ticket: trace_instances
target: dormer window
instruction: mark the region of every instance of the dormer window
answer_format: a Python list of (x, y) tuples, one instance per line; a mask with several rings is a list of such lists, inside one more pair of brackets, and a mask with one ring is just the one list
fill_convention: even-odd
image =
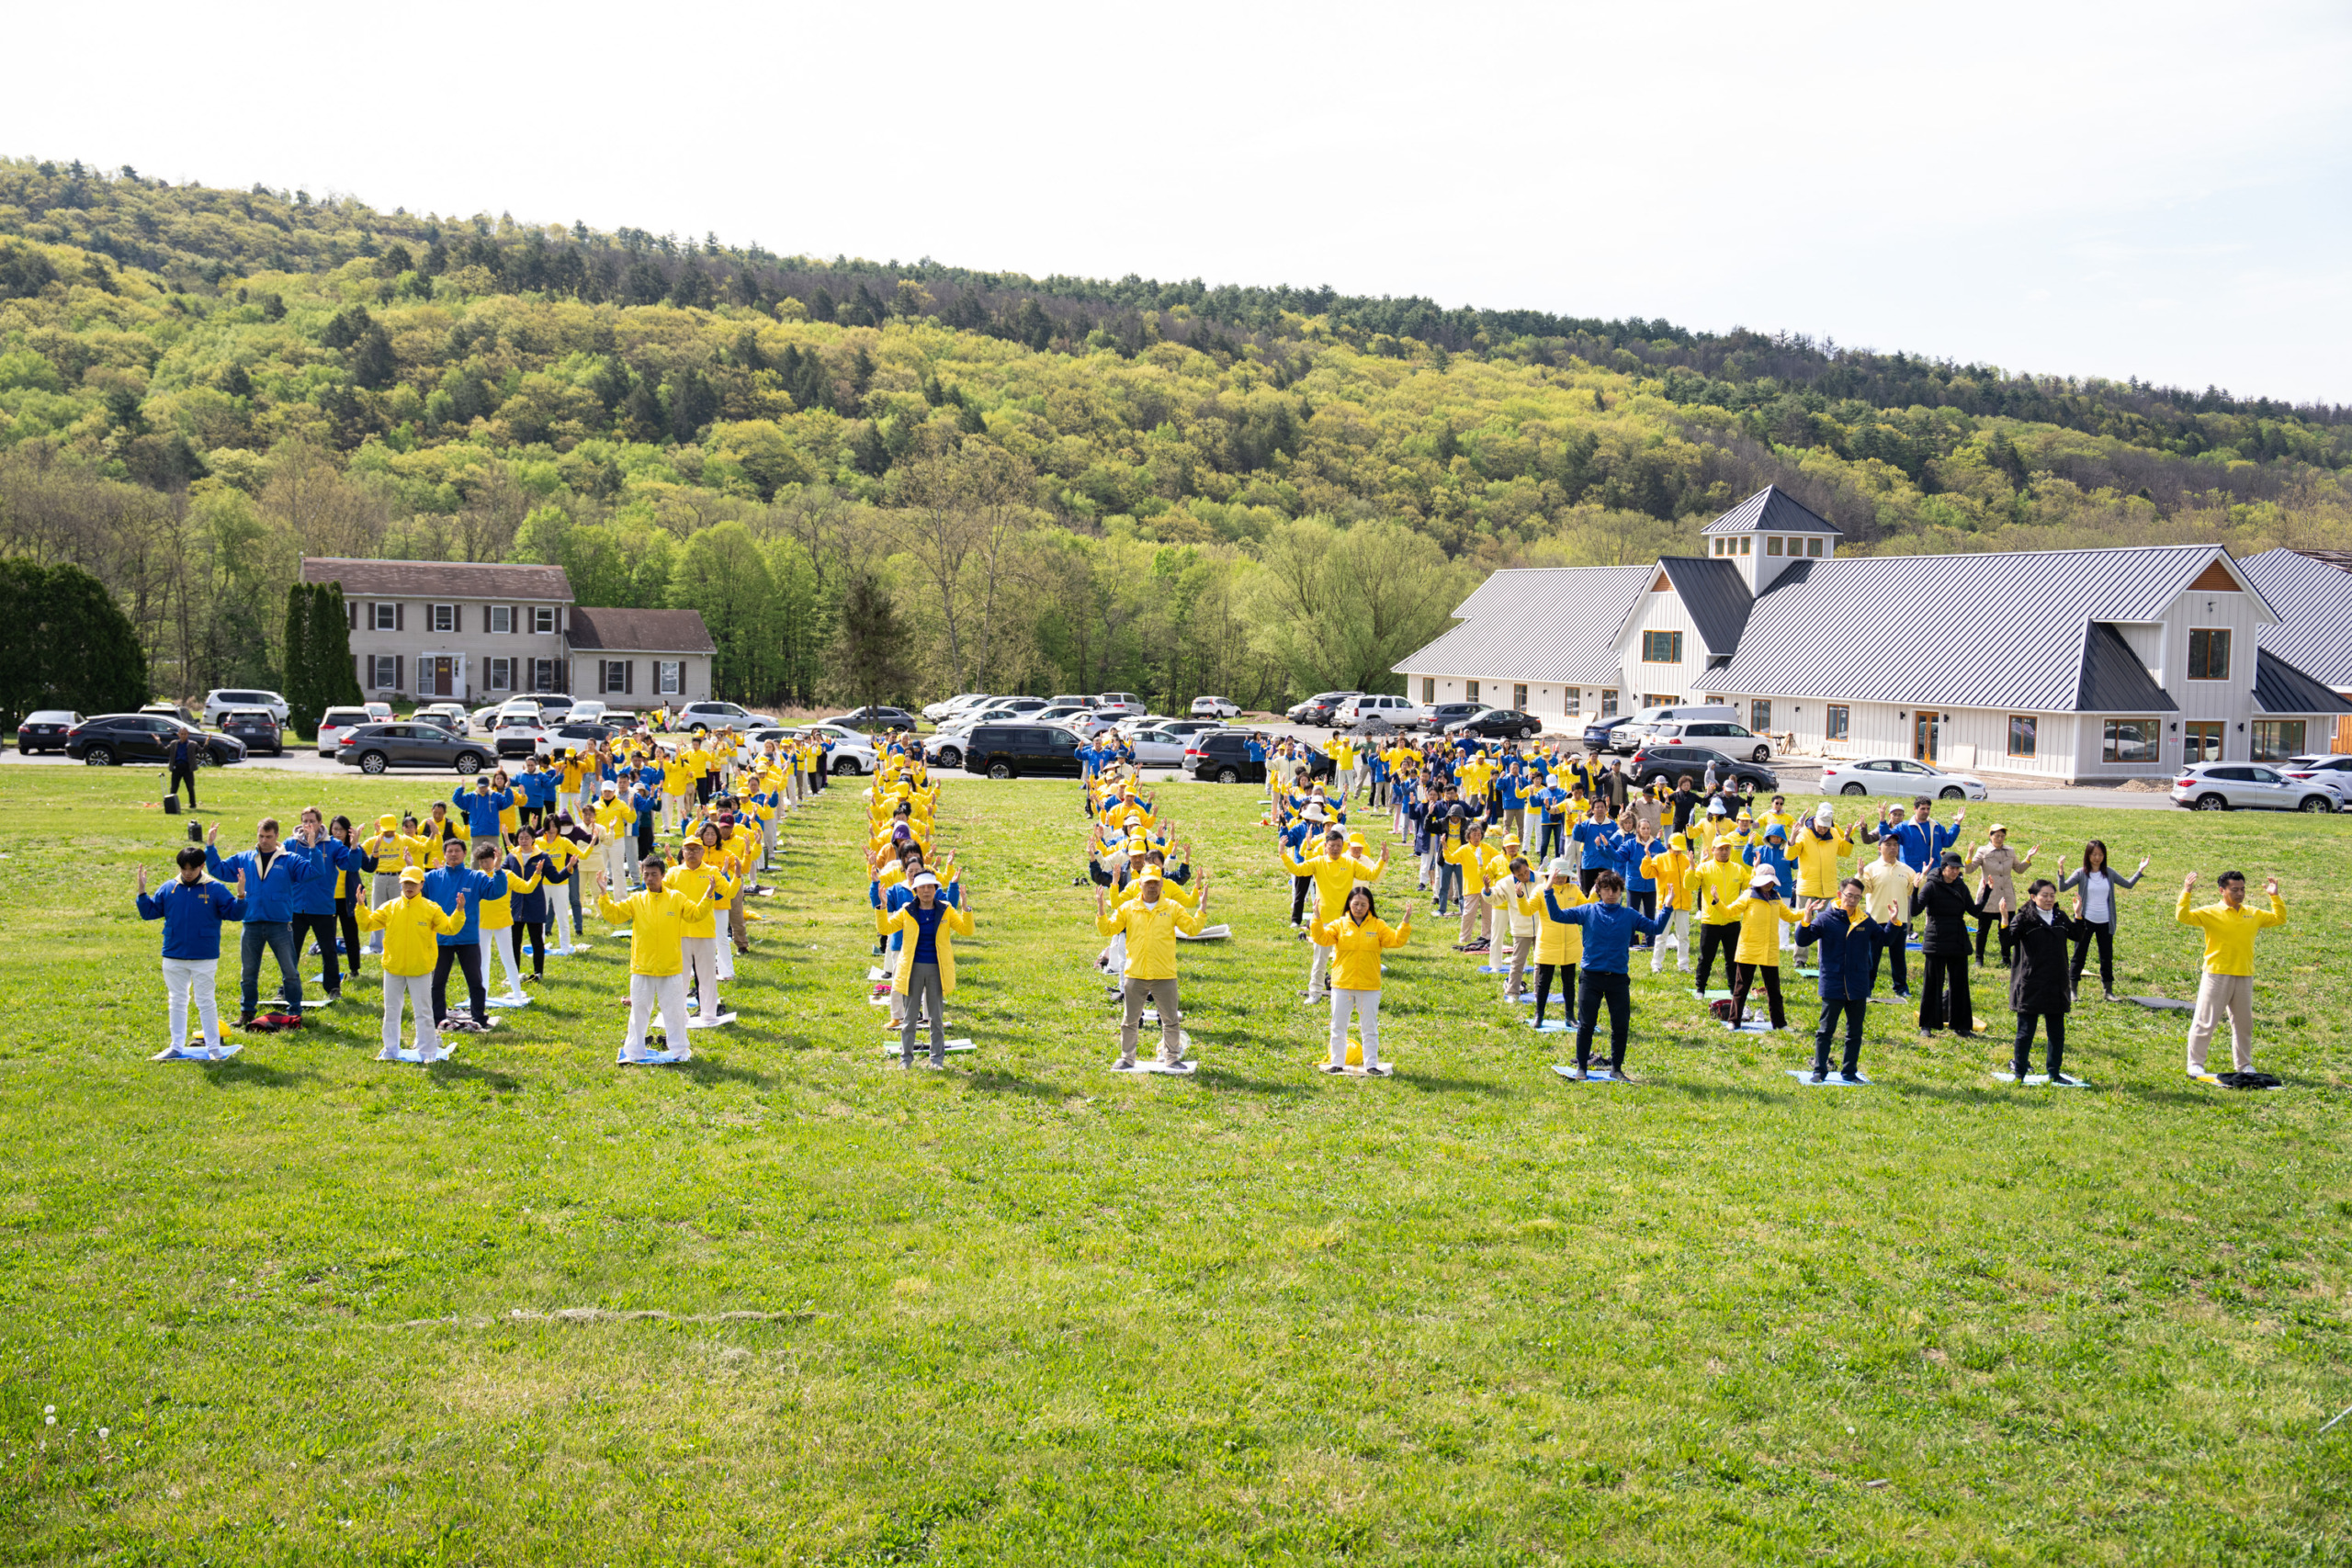
[(1739, 553), (1743, 556), (1752, 555), (1753, 536), (1742, 536), (1739, 540)]
[(1821, 558), (1823, 554), (1823, 540), (1816, 536), (1806, 540), (1806, 555), (1810, 558)]
[(1773, 536), (1767, 538), (1767, 556), (1777, 557), (1782, 555), (1783, 546), (1782, 536)]

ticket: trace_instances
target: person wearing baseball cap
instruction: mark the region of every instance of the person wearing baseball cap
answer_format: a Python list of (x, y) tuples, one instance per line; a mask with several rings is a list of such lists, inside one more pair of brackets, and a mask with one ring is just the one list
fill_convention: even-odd
[(398, 1060), (404, 1005), (414, 1011), (414, 1048), (422, 1062), (437, 1060), (441, 1051), (432, 987), (444, 937), (458, 937), (469, 921), (466, 914), (446, 909), (424, 894), (426, 871), (413, 863), (398, 871), (399, 897), (355, 910), (361, 930), (382, 933), (382, 1046), (379, 1059)]
[(1737, 919), (1740, 928), (1733, 963), (1732, 1027), (1744, 1023), (1749, 993), (1759, 974), (1768, 1000), (1771, 1029), (1779, 1031), (1788, 1027), (1780, 980), (1780, 926), (1800, 924), (1804, 917), (1781, 897), (1779, 872), (1769, 863), (1753, 866), (1747, 889), (1728, 906), (1726, 912)]
[(630, 804), (621, 798), (616, 780), (607, 777), (600, 784), (596, 804), (587, 815), (593, 832), (593, 840), (605, 882), (611, 886), (622, 886), (628, 884), (630, 840), (638, 818)]
[(1177, 933), (1196, 937), (1203, 929), (1208, 897), (1208, 874), (1202, 873), (1197, 910), (1168, 896), (1162, 866), (1142, 859), (1132, 895), (1124, 896), (1115, 908), (1110, 908), (1103, 893), (1097, 889), (1097, 931), (1107, 939), (1125, 939), (1122, 980), (1124, 1012), (1118, 1066), (1122, 1070), (1135, 1067), (1142, 1009), (1148, 998), (1159, 1011), (1161, 1033), (1159, 1059), (1163, 1066), (1181, 1064), (1186, 1050), (1179, 1025), (1180, 1005), (1176, 964)]

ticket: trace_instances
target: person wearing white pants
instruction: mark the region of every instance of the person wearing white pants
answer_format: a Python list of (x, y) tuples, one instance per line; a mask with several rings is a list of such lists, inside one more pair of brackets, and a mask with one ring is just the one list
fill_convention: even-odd
[(416, 1049), (421, 1061), (437, 1060), (441, 1048), (433, 1003), (432, 980), (439, 956), (438, 936), (458, 934), (466, 924), (463, 912), (446, 911), (422, 893), (425, 874), (421, 866), (406, 866), (400, 872), (400, 897), (354, 909), (360, 929), (383, 933), (381, 1060), (394, 1060), (399, 1056), (403, 1003), (414, 1008)]
[(1676, 950), (1678, 973), (1690, 969), (1690, 912), (1696, 899), (1695, 863), (1683, 833), (1670, 835), (1657, 852), (1645, 857), (1640, 863), (1640, 873), (1655, 881), (1659, 905), (1670, 918), (1668, 925), (1651, 947), (1651, 972), (1660, 973), (1665, 951), (1670, 943)]
[(697, 919), (689, 919), (682, 933), (682, 969), (692, 976), (705, 1023), (715, 1023), (718, 1017), (718, 986), (731, 970), (722, 951), (716, 923), (716, 910), (733, 897), (734, 885), (713, 860), (707, 859), (707, 848), (699, 839), (689, 839), (683, 848), (684, 863), (668, 875), (667, 885), (684, 898), (702, 901), (706, 912)]
[(719, 943), (715, 935), (685, 937), (682, 943), (683, 973), (679, 981), (683, 998), (691, 980), (691, 988), (699, 999), (701, 1019), (707, 1024), (715, 1024), (718, 1019)]
[(421, 1060), (429, 1062), (439, 1058), (441, 1043), (433, 1015), (430, 973), (399, 976), (386, 969), (382, 974), (382, 1047), (379, 1059), (397, 1059), (401, 1047), (404, 1002), (413, 1012), (415, 1022), (415, 1049)]
[(173, 1049), (185, 1050), (188, 1038), (187, 1024), (191, 998), (200, 1024), (200, 1044), (216, 1050), (220, 1043), (216, 995), (217, 960), (187, 960), (164, 958), (161, 964), (167, 989), (167, 1018)]
[(638, 1064), (647, 1059), (646, 1033), (650, 1015), (658, 1004), (669, 1052), (679, 1061), (689, 1058), (683, 948), (689, 927), (697, 921), (708, 925), (712, 908), (709, 898), (691, 899), (663, 881), (668, 868), (662, 856), (652, 855), (642, 862), (646, 886), (625, 899), (614, 899), (610, 882), (599, 873), (599, 913), (610, 923), (630, 928), (631, 977), (629, 1021), (622, 1050), (623, 1060)]
[(143, 868), (137, 874), (136, 907), (142, 919), (164, 921), (161, 965), (167, 989), (167, 1015), (173, 1051), (184, 1051), (189, 1043), (187, 1023), (191, 997), (200, 1020), (200, 1046), (217, 1055), (221, 1043), (215, 990), (220, 925), (224, 920), (241, 920), (244, 913), (243, 873), (239, 874), (236, 892), (206, 875), (207, 861), (203, 848), (187, 844), (177, 852), (177, 875), (151, 897)]
[(1352, 1015), (1360, 1023), (1364, 1068), (1367, 1072), (1378, 1069), (1378, 1010), (1382, 981), (1382, 953), (1386, 950), (1404, 946), (1409, 938), (1410, 908), (1399, 926), (1392, 928), (1377, 917), (1373, 889), (1360, 884), (1348, 892), (1345, 911), (1320, 928), (1334, 954), (1329, 1059), (1324, 1071), (1335, 1073), (1344, 1070), (1348, 1022)]

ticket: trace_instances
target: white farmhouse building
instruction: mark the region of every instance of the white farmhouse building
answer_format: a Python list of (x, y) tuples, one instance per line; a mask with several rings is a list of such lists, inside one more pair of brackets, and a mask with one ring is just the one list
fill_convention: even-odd
[[(1665, 558), (1649, 566), (1498, 570), (1455, 610), (1458, 626), (1394, 666), (1419, 702), (1478, 701), (1526, 710), (1569, 728), (1641, 707), (1698, 702), (1734, 704), (1752, 728), (1783, 735), (1793, 750), (1834, 757), (1899, 755), (1960, 767), (2068, 781), (2159, 776), (2188, 761), (2267, 761), (2331, 745), (2339, 716), (2352, 715), (2352, 702), (2266, 645), (2307, 637), (2304, 621), (2286, 622), (2244, 567), (2218, 545), (1935, 556), (1843, 557), (1839, 529), (1770, 486), (1707, 526), (1704, 556)], [(2343, 620), (2320, 636), (2343, 639)]]

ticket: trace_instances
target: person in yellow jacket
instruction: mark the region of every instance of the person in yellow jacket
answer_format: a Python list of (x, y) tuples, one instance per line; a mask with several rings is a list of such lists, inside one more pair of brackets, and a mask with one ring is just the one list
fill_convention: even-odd
[(423, 1062), (437, 1060), (442, 1049), (432, 1005), (431, 982), (440, 950), (437, 937), (460, 933), (466, 922), (461, 913), (450, 913), (422, 894), (424, 869), (413, 863), (398, 872), (399, 897), (361, 906), (357, 913), (360, 929), (382, 934), (383, 1043), (379, 1059), (396, 1060), (400, 1051), (403, 1004), (413, 1007), (415, 1019), (415, 1050)]
[(1160, 1025), (1159, 1063), (1171, 1066), (1182, 1062), (1185, 1048), (1179, 1025), (1179, 989), (1176, 970), (1177, 932), (1195, 936), (1202, 931), (1208, 899), (1207, 873), (1202, 874), (1198, 910), (1189, 909), (1170, 896), (1161, 867), (1146, 861), (1138, 876), (1135, 897), (1108, 908), (1103, 893), (1097, 889), (1097, 932), (1107, 938), (1125, 938), (1122, 981), (1124, 1007), (1119, 1067), (1128, 1069), (1135, 1067), (1141, 1015), (1147, 998), (1158, 1009)]
[(928, 870), (918, 873), (910, 886), (914, 899), (898, 909), (890, 925), (902, 938), (894, 981), (894, 990), (906, 998), (906, 1015), (901, 1030), (901, 1067), (913, 1066), (915, 1032), (921, 1019), (927, 1016), (930, 1029), (930, 1066), (945, 1066), (944, 1000), (956, 989), (952, 936), (973, 934), (974, 923), (967, 888), (963, 908), (942, 899), (937, 874)]
[(589, 818), (593, 831), (593, 840), (605, 883), (616, 887), (629, 883), (629, 858), (637, 817), (634, 807), (619, 795), (617, 782), (605, 778), (600, 785), (599, 797)]
[(1375, 897), (1371, 887), (1360, 885), (1349, 890), (1340, 917), (1320, 924), (1320, 939), (1329, 942), (1335, 955), (1330, 1002), (1329, 1058), (1322, 1070), (1335, 1074), (1344, 1069), (1347, 1025), (1351, 1016), (1360, 1023), (1365, 1070), (1378, 1073), (1378, 1011), (1382, 985), (1382, 953), (1406, 945), (1409, 937), (1410, 916), (1409, 900), (1404, 919), (1393, 929), (1377, 916)]
[(2240, 871), (2224, 872), (2219, 879), (2220, 902), (2193, 909), (2189, 902), (2199, 874), (2188, 873), (2177, 902), (2176, 921), (2200, 929), (2205, 936), (2202, 972), (2188, 1045), (2188, 1074), (2198, 1078), (2208, 1077), (2206, 1064), (2211, 1042), (2222, 1014), (2226, 1013), (2231, 1025), (2234, 1072), (2251, 1073), (2253, 1057), (2252, 982), (2256, 935), (2262, 930), (2284, 924), (2286, 912), (2276, 876), (2268, 877), (2264, 885), (2270, 908), (2257, 911), (2245, 906), (2245, 877)]
[(691, 1057), (684, 993), (683, 942), (685, 931), (696, 918), (708, 919), (708, 901), (697, 902), (663, 885), (669, 867), (662, 856), (653, 855), (641, 864), (646, 887), (624, 899), (615, 900), (609, 880), (600, 870), (597, 878), (600, 914), (609, 924), (630, 927), (631, 1006), (628, 1032), (622, 1050), (623, 1060), (637, 1064), (647, 1060), (645, 1039), (650, 1018), (657, 1004), (669, 1052), (680, 1061)]
[(1508, 877), (1508, 861), (1498, 849), (1487, 844), (1483, 822), (1474, 818), (1467, 827), (1462, 841), (1442, 851), (1443, 861), (1460, 867), (1462, 912), (1457, 951), (1482, 953), (1490, 950), (1486, 929), (1489, 893)]
[(663, 749), (660, 756), (662, 787), (664, 826), (684, 825), (688, 803), (693, 794), (695, 771), (690, 767), (686, 757), (676, 747)]
[[(1796, 897), (1800, 899), (1816, 898), (1833, 901), (1838, 896), (1841, 879), (1839, 862), (1854, 852), (1853, 830), (1837, 827), (1831, 805), (1824, 801), (1802, 824), (1785, 829), (1797, 874)], [(1779, 820), (1778, 815), (1766, 818), (1768, 824)]]
[(1577, 1005), (1577, 969), (1582, 958), (1582, 930), (1577, 923), (1553, 919), (1552, 907), (1567, 909), (1587, 902), (1575, 865), (1565, 854), (1548, 863), (1545, 883), (1517, 901), (1521, 912), (1535, 919), (1536, 1000), (1532, 1026), (1541, 1029), (1555, 980), (1560, 985), (1564, 1007), (1573, 1023)]
[[(1802, 925), (1805, 914), (1781, 896), (1777, 872), (1766, 863), (1749, 869), (1748, 886), (1724, 908), (1727, 914), (1737, 922), (1738, 937), (1732, 964), (1733, 1027), (1745, 1021), (1747, 996), (1760, 973), (1768, 1000), (1771, 1028), (1776, 1032), (1787, 1028), (1780, 980), (1781, 925)], [(1711, 884), (1709, 893), (1711, 899), (1718, 895)]]
[(1729, 912), (1729, 906), (1743, 893), (1748, 883), (1750, 867), (1735, 858), (1736, 839), (1726, 834), (1717, 836), (1691, 875), (1695, 887), (1694, 910), (1700, 917), (1701, 943), (1693, 992), (1703, 997), (1717, 950), (1722, 950), (1727, 967), (1736, 963), (1734, 949), (1740, 917)]
[(1642, 859), (1641, 874), (1655, 880), (1661, 907), (1669, 917), (1668, 931), (1651, 947), (1651, 973), (1661, 972), (1664, 950), (1670, 944), (1676, 949), (1678, 972), (1687, 972), (1690, 963), (1690, 914), (1698, 897), (1697, 863), (1682, 833), (1670, 834), (1657, 852)]
[[(404, 863), (424, 864), (435, 846), (435, 841), (414, 830), (402, 831), (400, 818), (388, 812), (378, 818), (376, 833), (359, 842), (360, 853), (375, 862), (375, 868), (368, 899), (355, 900), (358, 904), (388, 902), (401, 897), (400, 872)], [(381, 953), (385, 936), (378, 930), (369, 939), (368, 952)]]
[(717, 932), (717, 910), (732, 900), (736, 884), (710, 856), (707, 845), (702, 838), (691, 838), (683, 845), (683, 863), (668, 874), (665, 884), (701, 907), (702, 913), (689, 919), (682, 931), (682, 968), (699, 1001), (701, 1017), (706, 1024), (717, 1024), (719, 1015), (718, 938)]
[(1333, 766), (1332, 784), (1335, 793), (1343, 798), (1351, 795), (1355, 778), (1357, 742), (1351, 737), (1342, 734), (1334, 736), (1325, 748)]
[(1295, 877), (1310, 878), (1318, 913), (1309, 919), (1310, 968), (1306, 998), (1310, 1005), (1323, 1000), (1332, 951), (1326, 932), (1334, 912), (1344, 909), (1346, 897), (1358, 881), (1375, 882), (1385, 870), (1387, 848), (1385, 843), (1380, 862), (1370, 864), (1348, 854), (1345, 829), (1335, 823), (1325, 830), (1320, 852), (1301, 860), (1278, 844), (1277, 852), (1283, 865)]

